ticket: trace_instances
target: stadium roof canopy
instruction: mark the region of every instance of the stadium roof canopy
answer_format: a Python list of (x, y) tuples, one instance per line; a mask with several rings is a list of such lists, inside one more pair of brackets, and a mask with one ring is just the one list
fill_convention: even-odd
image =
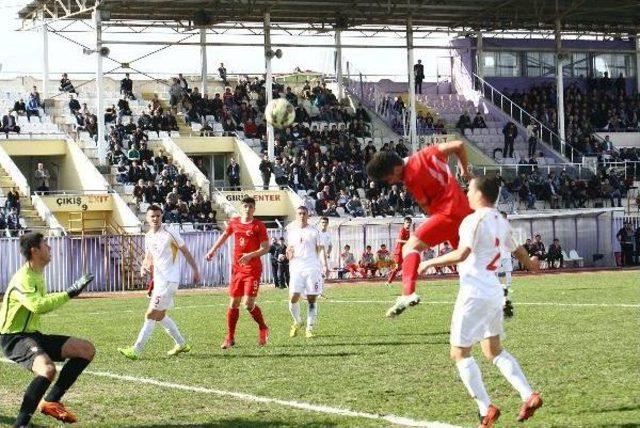
[(556, 17), (561, 19), (563, 31), (623, 35), (640, 33), (640, 0), (617, 0), (613, 1), (593, 0), (383, 0), (373, 1), (351, 0), (303, 0), (299, 1), (287, 0), (101, 0), (34, 0), (19, 11), (19, 17), (26, 21), (35, 19), (42, 13), (47, 20), (67, 19), (80, 20), (89, 19), (96, 5), (105, 12), (109, 20), (126, 21), (164, 22), (186, 28), (207, 27), (227, 22), (263, 23), (265, 12), (270, 11), (272, 23), (279, 24), (295, 23), (323, 27), (351, 28), (361, 26), (406, 26), (408, 18), (412, 18), (412, 25), (459, 31), (534, 30), (556, 30)]

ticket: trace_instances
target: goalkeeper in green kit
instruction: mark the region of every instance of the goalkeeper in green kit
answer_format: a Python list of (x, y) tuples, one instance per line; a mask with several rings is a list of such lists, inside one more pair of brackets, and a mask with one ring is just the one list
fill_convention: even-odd
[[(78, 418), (61, 403), (62, 397), (92, 360), (95, 354), (95, 349), (92, 343), (82, 339), (66, 336), (44, 334), (40, 332), (40, 315), (53, 311), (81, 293), (94, 278), (92, 274), (85, 274), (63, 292), (47, 294), (44, 278), (44, 269), (51, 259), (50, 248), (46, 240), (41, 233), (27, 233), (20, 238), (20, 251), (27, 261), (14, 275), (6, 290), (0, 311), (0, 344), (6, 357), (34, 373), (35, 377), (27, 388), (14, 427), (27, 427), (36, 409), (49, 416), (67, 423), (74, 423)], [(53, 362), (65, 361), (56, 382), (51, 386), (56, 376), (56, 367)]]

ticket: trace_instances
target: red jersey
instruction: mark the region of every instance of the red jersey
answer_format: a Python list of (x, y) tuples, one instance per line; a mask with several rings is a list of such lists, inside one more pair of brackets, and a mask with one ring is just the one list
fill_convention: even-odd
[(244, 254), (258, 250), (262, 242), (267, 241), (268, 239), (266, 227), (262, 221), (255, 219), (248, 223), (244, 224), (238, 216), (229, 220), (225, 233), (234, 234), (233, 267), (233, 271), (239, 270), (242, 271), (252, 271), (256, 269), (261, 269), (262, 266), (260, 258), (254, 258), (250, 260), (248, 265), (242, 265), (238, 263), (238, 259)]
[(454, 213), (460, 213), (466, 216), (472, 212), (465, 194), (450, 171), (447, 161), (447, 156), (434, 145), (421, 150), (407, 159), (404, 169), (403, 180), (406, 187), (421, 208), (428, 214), (439, 214), (448, 215)]
[[(409, 239), (410, 235), (410, 231), (405, 229), (403, 226), (399, 231), (397, 239), (399, 241), (406, 241)], [(401, 255), (402, 253), (402, 249), (404, 245), (404, 242), (396, 242), (396, 243), (394, 251), (394, 255)]]
[(390, 254), (388, 250), (384, 249), (385, 250), (380, 249), (378, 250), (377, 251), (377, 259), (380, 260), (388, 260)]

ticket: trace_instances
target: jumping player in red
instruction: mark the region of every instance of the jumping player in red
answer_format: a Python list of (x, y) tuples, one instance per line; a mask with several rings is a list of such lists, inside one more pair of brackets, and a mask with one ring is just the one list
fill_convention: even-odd
[(239, 309), (242, 299), (245, 307), (259, 326), (259, 334), (258, 345), (263, 346), (267, 344), (268, 334), (268, 328), (263, 318), (262, 312), (255, 302), (259, 289), (259, 285), (262, 269), (260, 257), (268, 252), (269, 246), (266, 227), (262, 221), (254, 219), (255, 205), (255, 200), (249, 196), (242, 199), (242, 210), (241, 217), (236, 217), (229, 220), (226, 230), (218, 239), (206, 255), (206, 260), (211, 261), (216, 252), (229, 236), (234, 235), (234, 249), (231, 282), (229, 287), (230, 303), (227, 313), (227, 334), (220, 348), (227, 349), (235, 345), (235, 330), (239, 315)]
[(399, 231), (394, 251), (394, 257), (395, 267), (392, 269), (386, 282), (386, 285), (389, 286), (394, 280), (399, 270), (401, 270), (403, 261), (402, 256), (402, 250), (405, 243), (409, 240), (410, 234), (410, 230), (412, 223), (412, 217), (405, 217), (404, 220), (403, 226)]
[(407, 307), (417, 305), (421, 299), (415, 292), (418, 266), (421, 260), (420, 252), (448, 240), (455, 249), (459, 243), (458, 230), (463, 219), (472, 212), (466, 197), (450, 170), (447, 161), (450, 154), (456, 156), (463, 178), (470, 178), (467, 155), (462, 141), (453, 141), (428, 147), (403, 160), (394, 152), (383, 151), (376, 153), (366, 166), (367, 173), (372, 180), (381, 181), (391, 184), (403, 183), (419, 205), (429, 217), (425, 222), (420, 225), (405, 244), (402, 250), (403, 263), (402, 270), (403, 294), (387, 312), (387, 317), (394, 317), (402, 313)]

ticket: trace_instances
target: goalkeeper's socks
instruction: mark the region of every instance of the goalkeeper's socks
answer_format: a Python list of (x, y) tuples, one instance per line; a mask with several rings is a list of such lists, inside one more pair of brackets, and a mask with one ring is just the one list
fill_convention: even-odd
[(316, 317), (317, 319), (318, 307), (318, 303), (316, 302), (312, 302), (314, 303), (309, 302), (308, 305), (307, 325), (306, 330), (311, 331), (315, 325)]
[(250, 311), (249, 312), (258, 325), (260, 330), (268, 329), (267, 328), (267, 326), (264, 320), (261, 310), (258, 305), (254, 305), (254, 308)]
[(15, 422), (14, 426), (20, 427), (28, 425), (38, 405), (51, 383), (51, 382), (48, 378), (41, 376), (36, 376), (29, 385), (26, 390), (23, 399), (18, 416)]
[(227, 313), (227, 337), (232, 340), (235, 336), (235, 331), (239, 316), (239, 308), (228, 308)]
[(137, 339), (134, 345), (134, 350), (135, 348), (136, 353), (140, 354), (143, 348), (150, 337), (151, 336), (156, 325), (156, 321), (151, 319), (146, 319), (140, 331)]
[(60, 373), (56, 382), (51, 388), (45, 398), (45, 401), (52, 402), (59, 402), (67, 390), (71, 387), (78, 377), (90, 363), (90, 360), (82, 358), (72, 358), (67, 361), (60, 372)]
[(182, 346), (187, 342), (181, 334), (175, 322), (168, 316), (166, 316), (160, 321), (165, 330), (173, 339), (178, 346)]
[(416, 251), (412, 251), (407, 254), (403, 261), (402, 269), (403, 295), (407, 296), (415, 293), (416, 283), (418, 275), (418, 268), (421, 261), (421, 255)]
[(289, 309), (295, 324), (301, 325), (300, 307), (299, 302), (294, 303), (290, 302), (289, 303)]

